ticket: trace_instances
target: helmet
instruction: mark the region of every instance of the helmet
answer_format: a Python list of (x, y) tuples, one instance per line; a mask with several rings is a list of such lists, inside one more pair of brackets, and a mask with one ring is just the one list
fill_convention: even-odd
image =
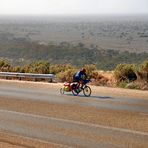
[(80, 70), (83, 71), (85, 73), (87, 71), (85, 70), (87, 69), (83, 68)]

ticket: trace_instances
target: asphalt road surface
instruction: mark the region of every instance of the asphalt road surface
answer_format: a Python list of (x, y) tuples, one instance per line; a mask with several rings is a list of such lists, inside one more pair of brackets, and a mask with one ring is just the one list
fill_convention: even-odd
[[(33, 86), (24, 83), (19, 84), (6, 82), (4, 83), (0, 83), (0, 99), (8, 99), (7, 104), (9, 104), (10, 100), (10, 105), (6, 105), (1, 103), (0, 106), (0, 130), (5, 131), (23, 136), (41, 140), (58, 144), (64, 147), (82, 147), (95, 148), (102, 147), (100, 148), (129, 147), (148, 147), (148, 132), (147, 127), (140, 128), (136, 127), (127, 128), (126, 121), (125, 122), (125, 126), (121, 126), (116, 123), (116, 118), (110, 116), (112, 122), (114, 126), (99, 124), (96, 122), (87, 121), (88, 116), (84, 117), (87, 119), (78, 120), (80, 119), (76, 117), (74, 119), (73, 117), (69, 118), (65, 116), (58, 116), (59, 112), (54, 111), (54, 116), (41, 114), (37, 111), (36, 113), (28, 111), (22, 112), (18, 104), (18, 110), (11, 107), (11, 101), (16, 101), (22, 100), (24, 101), (43, 102), (54, 104), (56, 104), (59, 106), (67, 105), (68, 106), (75, 106), (77, 111), (80, 108), (96, 110), (101, 109), (107, 111), (112, 115), (111, 111), (115, 112), (119, 112), (123, 113), (125, 118), (126, 118), (125, 112), (127, 115), (134, 115), (130, 117), (137, 119), (134, 124), (139, 121), (144, 123), (139, 123), (139, 125), (148, 126), (148, 98), (133, 98), (121, 96), (114, 97), (110, 95), (105, 95), (98, 91), (94, 91), (91, 97), (84, 97), (82, 93), (78, 96), (73, 96), (70, 92), (63, 96), (59, 92), (59, 88), (48, 86), (43, 87), (37, 83), (34, 83)], [(82, 117), (81, 112), (75, 116)], [(96, 112), (94, 112), (94, 116), (97, 116)], [(38, 110), (41, 108), (38, 106)], [(64, 108), (61, 112), (64, 112)]]

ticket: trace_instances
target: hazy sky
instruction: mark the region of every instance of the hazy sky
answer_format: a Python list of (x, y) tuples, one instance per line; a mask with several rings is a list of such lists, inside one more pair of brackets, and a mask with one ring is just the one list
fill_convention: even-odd
[(65, 14), (67, 15), (76, 14), (74, 15), (81, 14), (139, 14), (144, 13), (148, 14), (148, 0), (0, 0), (0, 15), (15, 14), (19, 15), (23, 14), (27, 15), (29, 14), (36, 15), (40, 15), (44, 14), (53, 15)]

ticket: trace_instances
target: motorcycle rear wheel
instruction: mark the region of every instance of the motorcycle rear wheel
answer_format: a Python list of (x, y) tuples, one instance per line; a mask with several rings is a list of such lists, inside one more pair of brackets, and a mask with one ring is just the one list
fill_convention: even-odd
[(74, 96), (77, 96), (79, 93), (75, 90), (77, 89), (73, 89), (72, 92)]

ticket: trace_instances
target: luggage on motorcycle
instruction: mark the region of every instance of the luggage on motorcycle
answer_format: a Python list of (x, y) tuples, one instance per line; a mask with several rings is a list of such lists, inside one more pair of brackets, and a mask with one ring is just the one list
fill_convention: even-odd
[(69, 82), (65, 82), (64, 85), (64, 91), (68, 92), (71, 91), (71, 84)]
[(71, 91), (69, 86), (65, 86), (64, 89), (64, 91), (68, 92)]
[(65, 86), (70, 86), (70, 83), (69, 82), (65, 82), (64, 85)]

